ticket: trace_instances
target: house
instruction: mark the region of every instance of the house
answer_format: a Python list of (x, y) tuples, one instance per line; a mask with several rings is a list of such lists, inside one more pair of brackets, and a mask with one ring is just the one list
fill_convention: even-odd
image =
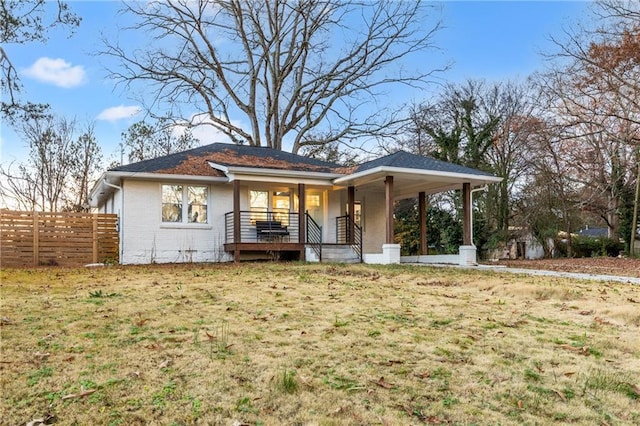
[(576, 235), (581, 237), (594, 238), (598, 239), (599, 238), (610, 238), (610, 231), (608, 227), (593, 227), (585, 226), (585, 228), (578, 231)]
[[(487, 259), (495, 261), (503, 259), (541, 259), (545, 257), (545, 248), (528, 228), (524, 227), (519, 227), (509, 226), (509, 232), (512, 237), (505, 243), (496, 248), (488, 250), (485, 254)], [(547, 249), (553, 251), (554, 243), (553, 237), (546, 240)]]
[[(501, 181), (484, 172), (400, 151), (353, 167), (347, 167), (268, 148), (215, 143), (175, 154), (113, 168), (104, 173), (91, 192), (91, 205), (96, 211), (119, 214), (120, 260), (123, 264), (186, 262), (217, 262), (257, 258), (269, 255), (311, 261), (360, 261), (371, 263), (446, 261), (466, 264), (475, 263), (475, 248), (471, 242), (471, 188)], [(393, 212), (394, 200), (418, 196), (422, 215), (426, 212), (425, 195), (452, 189), (462, 189), (464, 213), (464, 246), (460, 248), (461, 257), (439, 259), (428, 256), (400, 259), (400, 245), (394, 242)], [(425, 226), (421, 231), (423, 253), (427, 254)]]

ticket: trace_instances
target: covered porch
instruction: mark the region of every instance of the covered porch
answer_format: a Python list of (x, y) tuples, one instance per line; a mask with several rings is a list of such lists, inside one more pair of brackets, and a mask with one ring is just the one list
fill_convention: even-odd
[[(330, 260), (358, 262), (362, 262), (362, 232), (358, 225), (347, 215), (342, 213), (341, 208), (347, 189), (325, 185), (299, 183), (295, 185), (279, 183), (262, 183), (251, 180), (233, 180), (233, 210), (226, 213), (224, 219), (224, 250), (233, 256), (234, 261), (271, 258), (276, 259), (316, 261)], [(341, 251), (336, 259), (332, 259), (331, 252)]]
[[(337, 249), (344, 250), (334, 261), (344, 261), (348, 258), (354, 261), (382, 264), (406, 262), (423, 263), (453, 263), (461, 265), (476, 264), (476, 249), (472, 240), (472, 198), (475, 191), (501, 179), (481, 171), (400, 151), (352, 168), (346, 173), (336, 174), (326, 181), (308, 174), (294, 179), (280, 179), (274, 182), (263, 176), (235, 174), (230, 182), (233, 186), (233, 210), (225, 213), (225, 251), (233, 256), (234, 261), (245, 260), (253, 255), (268, 254), (275, 258), (309, 261), (331, 261), (328, 253)], [(459, 189), (462, 197), (462, 224), (463, 242), (457, 254), (442, 256), (428, 254), (426, 225), (427, 195)], [(409, 198), (418, 198), (419, 217), (420, 249), (416, 256), (401, 256), (401, 247), (396, 242), (394, 232), (394, 209), (396, 201)]]
[[(363, 164), (354, 173), (334, 180), (334, 184), (347, 186), (349, 204), (348, 211), (354, 211), (354, 201), (358, 197), (355, 193), (378, 193), (384, 196), (376, 209), (382, 217), (378, 231), (382, 238), (378, 245), (379, 251), (372, 251), (370, 245), (363, 255), (363, 262), (380, 264), (397, 263), (440, 263), (465, 265), (473, 265), (477, 263), (475, 246), (473, 242), (472, 214), (473, 208), (473, 193), (502, 179), (482, 171), (400, 151), (388, 156)], [(462, 200), (462, 227), (463, 241), (457, 254), (447, 255), (429, 255), (427, 244), (427, 195), (459, 189)], [(394, 227), (394, 212), (395, 202), (406, 198), (418, 198), (418, 204), (420, 244), (419, 253), (414, 256), (401, 256), (401, 246), (395, 242)], [(371, 238), (370, 232), (365, 232), (364, 239)]]

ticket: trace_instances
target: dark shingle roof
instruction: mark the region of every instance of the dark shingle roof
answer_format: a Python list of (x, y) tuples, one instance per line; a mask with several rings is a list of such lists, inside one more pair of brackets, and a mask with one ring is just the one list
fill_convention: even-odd
[(483, 171), (401, 151), (370, 161), (354, 167), (345, 167), (332, 163), (265, 147), (258, 147), (220, 143), (215, 143), (189, 150), (165, 156), (112, 168), (111, 171), (169, 174), (178, 174), (198, 176), (225, 176), (222, 172), (211, 167), (209, 162), (228, 167), (244, 167), (309, 172), (348, 174), (360, 172), (379, 167), (392, 167), (486, 176), (493, 176)]
[(580, 230), (579, 230), (577, 234), (581, 236), (595, 238), (607, 238), (608, 236), (608, 228), (604, 227), (600, 228), (587, 228)]
[(356, 168), (354, 172), (360, 172), (379, 167), (390, 167), (405, 168), (421, 170), (428, 170), (451, 173), (467, 174), (485, 176), (494, 176), (489, 173), (475, 169), (434, 159), (430, 157), (421, 156), (409, 153), (405, 151), (398, 151), (388, 155), (362, 164)]
[(336, 173), (340, 166), (335, 164), (282, 151), (264, 147), (245, 146), (222, 143), (215, 143), (178, 153), (113, 168), (111, 171), (139, 172), (215, 176), (222, 176), (222, 173), (210, 167), (209, 162), (215, 163), (224, 166), (231, 166), (286, 170), (331, 173)]

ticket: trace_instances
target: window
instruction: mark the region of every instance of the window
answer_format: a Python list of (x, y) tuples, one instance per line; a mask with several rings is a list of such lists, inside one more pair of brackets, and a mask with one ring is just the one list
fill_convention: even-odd
[(261, 191), (251, 190), (249, 195), (250, 200), (251, 222), (253, 223), (257, 220), (267, 220), (267, 214), (269, 203), (268, 204), (269, 194), (267, 191)]
[(189, 212), (188, 221), (190, 223), (207, 223), (207, 200), (208, 192), (206, 187), (200, 186), (187, 186), (188, 194), (188, 214)]
[(291, 208), (291, 193), (288, 191), (276, 191), (272, 192), (260, 190), (249, 190), (249, 203), (251, 214), (251, 219), (252, 225), (257, 220), (273, 220), (280, 221), (285, 226), (289, 225), (289, 216)]
[(283, 225), (288, 226), (289, 224), (290, 202), (290, 192), (285, 192), (278, 191), (273, 193), (272, 200), (272, 208), (274, 220), (280, 221)]
[(169, 223), (207, 223), (208, 188), (204, 186), (166, 185), (162, 185), (162, 222)]
[[(355, 201), (354, 204), (354, 210), (353, 219), (355, 224), (362, 227), (363, 225), (362, 210), (362, 206), (360, 201)], [(347, 203), (346, 208), (346, 210), (349, 215), (349, 206)]]
[(162, 185), (162, 222), (182, 222), (182, 199), (183, 187), (180, 185)]

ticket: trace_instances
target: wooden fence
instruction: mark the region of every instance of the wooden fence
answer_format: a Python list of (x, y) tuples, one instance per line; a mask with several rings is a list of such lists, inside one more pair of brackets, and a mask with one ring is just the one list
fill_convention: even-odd
[(37, 266), (44, 265), (75, 266), (100, 262), (118, 262), (119, 254), (118, 218), (116, 214), (68, 213), (52, 212), (28, 212), (0, 210), (0, 266), (5, 267)]

